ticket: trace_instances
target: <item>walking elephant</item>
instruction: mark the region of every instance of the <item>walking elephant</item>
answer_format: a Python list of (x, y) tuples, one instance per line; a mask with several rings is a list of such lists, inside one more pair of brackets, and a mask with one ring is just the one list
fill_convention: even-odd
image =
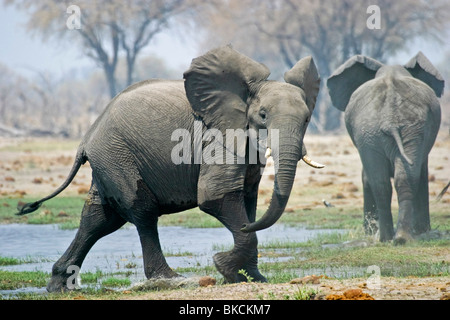
[[(157, 226), (158, 217), (196, 207), (218, 219), (230, 230), (234, 238), (234, 248), (228, 252), (216, 253), (213, 261), (227, 283), (246, 280), (237, 272), (242, 268), (257, 281), (266, 281), (257, 268), (257, 231), (269, 227), (279, 219), (288, 201), (293, 184), (298, 160), (303, 159), (312, 166), (321, 167), (307, 156), (303, 138), (314, 107), (320, 81), (313, 59), (309, 57), (302, 59), (284, 75), (286, 83), (266, 80), (270, 73), (266, 67), (239, 53), (228, 45), (210, 51), (193, 60), (189, 70), (184, 73), (184, 80), (148, 80), (131, 85), (112, 100), (84, 137), (77, 151), (75, 162), (67, 179), (54, 193), (42, 199), (19, 208), (19, 214), (26, 214), (35, 210), (45, 201), (57, 195), (68, 186), (83, 163), (89, 161), (92, 171), (92, 184), (82, 212), (80, 226), (75, 238), (65, 253), (53, 266), (51, 279), (47, 287), (49, 291), (67, 290), (68, 266), (75, 265), (80, 267), (87, 253), (98, 239), (118, 229), (127, 221), (136, 225), (142, 247), (146, 278), (169, 278), (178, 276), (167, 264), (160, 247)], [(276, 168), (272, 200), (266, 213), (255, 222), (258, 187), (265, 162), (264, 156), (255, 158), (251, 151), (268, 156), (272, 155)], [(228, 141), (230, 132), (248, 133), (240, 143), (234, 144), (235, 137)]]
[[(405, 65), (386, 66), (375, 60), (361, 55), (352, 57), (337, 69), (328, 79), (327, 84), (333, 105), (340, 110), (345, 112), (345, 123), (349, 134), (360, 155), (363, 168), (362, 176), (364, 199), (364, 226), (367, 233), (379, 229), (380, 241), (386, 241), (394, 239), (394, 243), (403, 243), (417, 235), (430, 230), (428, 183), (428, 155), (434, 143), (440, 126), (441, 114), (438, 98), (442, 95), (444, 84), (443, 78), (423, 53), (420, 52)], [(399, 209), (397, 227), (395, 234), (391, 210), (392, 188), (390, 178), (393, 178), (398, 198)], [(378, 225), (374, 225), (373, 221), (377, 221)]]

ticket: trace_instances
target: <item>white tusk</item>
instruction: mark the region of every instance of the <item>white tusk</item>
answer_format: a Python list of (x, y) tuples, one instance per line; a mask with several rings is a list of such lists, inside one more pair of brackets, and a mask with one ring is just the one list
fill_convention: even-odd
[(271, 155), (272, 151), (271, 148), (268, 147), (266, 150), (265, 157), (267, 160)]
[(325, 167), (325, 166), (321, 164), (316, 162), (313, 160), (307, 155), (305, 155), (302, 159), (305, 163), (314, 168), (320, 169)]

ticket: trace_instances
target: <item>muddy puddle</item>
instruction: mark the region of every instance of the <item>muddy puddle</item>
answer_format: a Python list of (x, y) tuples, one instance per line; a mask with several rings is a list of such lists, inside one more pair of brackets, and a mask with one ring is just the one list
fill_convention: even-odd
[[(52, 265), (64, 252), (75, 236), (77, 230), (62, 230), (56, 225), (9, 224), (10, 225), (0, 225), (0, 256), (23, 259), (28, 262), (9, 266), (0, 266), (0, 270), (19, 271), (38, 271), (51, 272)], [(201, 267), (213, 264), (212, 256), (217, 252), (225, 251), (231, 249), (233, 242), (232, 234), (224, 228), (195, 228), (173, 227), (159, 227), (159, 233), (161, 244), (169, 266), (173, 268)], [(104, 274), (109, 273), (128, 272), (131, 282), (137, 282), (145, 280), (143, 269), (141, 246), (136, 228), (129, 224), (119, 230), (99, 240), (89, 252), (81, 268), (81, 272), (95, 272), (99, 270)], [(259, 244), (278, 242), (303, 242), (320, 234), (340, 232), (339, 230), (312, 230), (281, 225), (275, 225), (268, 229), (258, 232)], [(260, 262), (274, 262), (292, 258), (281, 255), (281, 257), (261, 257)], [(25, 288), (27, 292), (42, 292), (44, 288)]]

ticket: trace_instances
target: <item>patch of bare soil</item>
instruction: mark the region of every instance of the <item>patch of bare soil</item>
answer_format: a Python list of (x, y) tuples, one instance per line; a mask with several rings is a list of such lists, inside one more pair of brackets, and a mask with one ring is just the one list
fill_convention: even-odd
[[(56, 145), (60, 146), (69, 143), (63, 140), (36, 138), (30, 138), (4, 139), (0, 138), (0, 196), (4, 196), (19, 197), (23, 196), (38, 197), (47, 195), (52, 192), (64, 182), (68, 175), (73, 164), (76, 152), (76, 143), (71, 141), (69, 144), (75, 146), (71, 149), (66, 147), (52, 149), (51, 145)], [(89, 191), (91, 180), (91, 170), (88, 162), (81, 167), (74, 180), (65, 191), (65, 195), (72, 194), (85, 194)], [(8, 148), (15, 148), (22, 144), (31, 144), (29, 148), (10, 151)], [(35, 146), (36, 150), (32, 148)]]
[[(358, 153), (347, 134), (337, 135), (306, 135), (304, 141), (310, 157), (326, 166), (322, 169), (314, 169), (300, 161), (294, 185), (294, 195), (289, 199), (288, 208), (323, 206), (322, 195), (328, 201), (339, 206), (352, 205), (362, 206), (361, 164)], [(53, 144), (60, 146), (64, 144), (62, 140), (30, 138), (22, 139), (0, 138), (0, 196), (43, 196), (52, 192), (63, 183), (69, 173), (72, 166), (76, 152), (76, 143), (69, 141), (73, 148), (51, 149)], [(449, 160), (450, 136), (448, 130), (442, 129), (429, 156), (429, 183), (430, 200), (434, 199), (450, 181), (450, 164)], [(88, 161), (80, 170), (71, 185), (66, 189), (65, 194), (84, 194), (89, 190), (91, 179), (91, 170)], [(273, 168), (269, 163), (260, 185), (260, 193), (266, 193), (267, 197), (260, 197), (264, 200), (270, 197), (270, 191), (273, 187)], [(31, 147), (21, 151), (9, 151), (5, 148), (16, 146), (27, 142)], [(334, 193), (320, 194), (320, 188), (336, 186)], [(313, 187), (319, 194), (310, 195), (304, 191)], [(441, 203), (450, 205), (450, 197), (442, 197)], [(46, 151), (33, 150), (33, 145)], [(394, 190), (393, 199), (397, 199)]]
[(337, 280), (324, 277), (312, 277), (313, 281), (293, 281), (289, 283), (275, 284), (245, 283), (222, 285), (212, 285), (205, 287), (156, 291), (151, 291), (137, 296), (129, 295), (131, 291), (125, 291), (123, 299), (172, 300), (294, 300), (299, 298), (300, 292), (316, 292), (309, 297), (315, 300), (450, 300), (450, 277), (414, 278), (403, 278), (381, 277), (378, 282), (369, 282), (364, 278), (360, 278)]

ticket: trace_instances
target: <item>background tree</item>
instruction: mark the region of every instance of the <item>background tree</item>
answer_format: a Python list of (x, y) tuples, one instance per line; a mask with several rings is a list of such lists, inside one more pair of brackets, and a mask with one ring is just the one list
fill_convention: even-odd
[[(71, 72), (66, 75), (56, 76), (51, 73), (35, 69), (34, 75), (30, 77), (25, 77), (0, 62), (0, 136), (36, 135), (53, 135), (77, 138), (81, 138), (110, 100), (108, 87), (101, 70), (96, 69), (82, 72)], [(165, 61), (161, 58), (150, 55), (137, 58), (134, 79), (138, 81), (151, 78), (180, 78), (180, 72), (173, 70), (167, 66)], [(126, 86), (127, 80), (127, 65), (125, 57), (118, 58), (116, 77), (119, 86)]]
[[(355, 54), (365, 54), (383, 62), (395, 54), (407, 48), (417, 40), (428, 40), (443, 41), (448, 35), (450, 16), (450, 2), (443, 0), (426, 1), (420, 0), (391, 1), (387, 0), (369, 1), (342, 0), (338, 1), (314, 0), (231, 0), (227, 1), (217, 1), (209, 9), (209, 19), (201, 20), (208, 36), (204, 43), (209, 46), (216, 42), (232, 42), (235, 48), (269, 65), (273, 71), (278, 68), (283, 72), (275, 72), (274, 76), (278, 77), (305, 55), (313, 55), (323, 81), (312, 124), (313, 129), (320, 131), (335, 130), (341, 127), (342, 113), (331, 107), (325, 84), (328, 77), (334, 69)], [(377, 5), (380, 9), (380, 29), (368, 29), (366, 20), (372, 15), (367, 13), (368, 5)]]
[(96, 1), (80, 0), (75, 4), (80, 8), (80, 28), (68, 29), (66, 22), (70, 15), (67, 11), (67, 3), (56, 0), (44, 0), (40, 1), (26, 0), (4, 0), (6, 4), (13, 5), (29, 14), (27, 25), (28, 30), (32, 33), (47, 39), (55, 37), (71, 41), (71, 46), (81, 46), (85, 55), (92, 59), (96, 64), (102, 68), (108, 84), (110, 98), (114, 97), (121, 88), (117, 87), (116, 71), (120, 52), (124, 51), (126, 59), (127, 71), (126, 86), (133, 82), (134, 71), (137, 58), (144, 48), (148, 45), (155, 35), (169, 27), (170, 23), (174, 18), (192, 7), (193, 3), (186, 0), (154, 0), (150, 1), (140, 0), (100, 0)]
[[(332, 71), (352, 55), (362, 53), (383, 62), (419, 41), (435, 41), (439, 44), (450, 38), (450, 2), (446, 0), (405, 0), (399, 1), (377, 0), (342, 0), (336, 1), (314, 0), (119, 0), (75, 1), (81, 12), (80, 29), (71, 30), (65, 25), (70, 15), (67, 11), (68, 4), (57, 0), (2, 0), (5, 4), (14, 6), (27, 14), (27, 26), (29, 33), (44, 40), (57, 39), (61, 50), (73, 50), (88, 57), (99, 66), (100, 70), (81, 71), (68, 65), (67, 75), (56, 76), (36, 68), (34, 77), (25, 77), (0, 62), (0, 132), (42, 132), (49, 130), (77, 137), (82, 135), (115, 94), (133, 82), (150, 78), (181, 78), (183, 70), (171, 70), (166, 65), (164, 59), (142, 54), (156, 35), (169, 29), (190, 42), (198, 43), (198, 55), (216, 46), (231, 43), (238, 50), (258, 61), (265, 63), (272, 71), (271, 78), (279, 80), (294, 63), (308, 54), (314, 57), (323, 81), (310, 129), (319, 132), (342, 130), (342, 113), (331, 107), (325, 82)], [(381, 29), (368, 29), (366, 23), (371, 14), (366, 12), (369, 5), (378, 5), (380, 9)], [(449, 124), (448, 116), (449, 89), (441, 100), (443, 112), (443, 124)], [(438, 66), (448, 83), (448, 58)], [(432, 61), (436, 66), (441, 61)]]

